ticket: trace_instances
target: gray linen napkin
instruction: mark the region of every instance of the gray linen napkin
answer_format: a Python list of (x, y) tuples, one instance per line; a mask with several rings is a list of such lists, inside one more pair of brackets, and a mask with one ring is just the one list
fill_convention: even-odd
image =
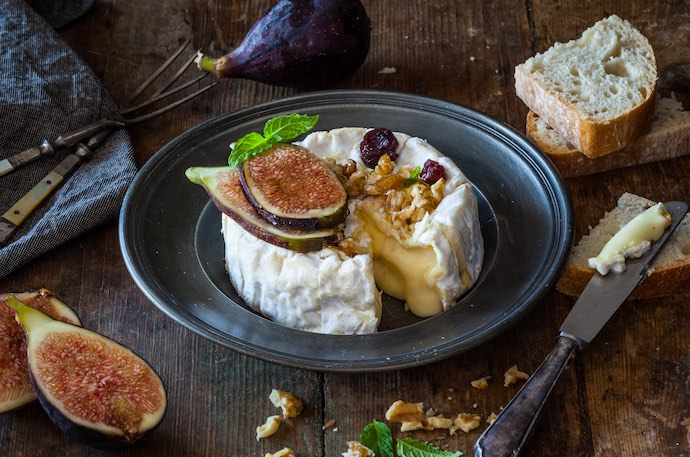
[[(97, 78), (88, 67), (55, 32), (48, 23), (22, 0), (5, 0), (0, 21), (0, 159), (34, 146), (38, 146), (43, 138), (53, 139), (59, 135), (96, 121), (116, 111), (116, 105)], [(90, 229), (111, 220), (117, 215), (127, 188), (136, 171), (131, 143), (125, 129), (118, 129), (95, 153), (93, 158), (84, 164), (47, 200), (28, 218), (5, 247), (0, 248), (0, 279), (21, 265)], [(10, 206), (30, 189), (70, 152), (58, 151), (53, 157), (40, 159), (15, 172), (0, 178), (0, 214), (4, 213)]]

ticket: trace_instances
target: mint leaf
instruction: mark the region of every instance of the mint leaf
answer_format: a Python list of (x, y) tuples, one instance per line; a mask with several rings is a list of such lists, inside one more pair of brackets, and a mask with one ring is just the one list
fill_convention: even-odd
[(393, 441), (390, 428), (384, 423), (375, 420), (365, 426), (360, 435), (360, 442), (375, 453), (376, 457), (394, 457), (393, 450)]
[(234, 168), (248, 159), (257, 155), (266, 150), (276, 143), (290, 141), (302, 134), (307, 132), (313, 128), (319, 120), (319, 116), (311, 116), (295, 114), (279, 116), (267, 121), (264, 127), (264, 136), (256, 132), (252, 132), (242, 137), (237, 140), (228, 159), (229, 165)]
[(454, 453), (440, 449), (433, 445), (427, 442), (421, 441), (408, 437), (404, 438), (398, 439), (396, 443), (396, 450), (399, 457), (458, 457), (464, 454), (458, 451)]
[(298, 136), (311, 130), (319, 120), (319, 116), (313, 116), (294, 114), (274, 118), (267, 121), (264, 127), (264, 136), (270, 143), (285, 142), (290, 141)]
[(403, 183), (404, 187), (408, 187), (418, 182), (420, 173), (422, 168), (418, 165), (410, 174), (408, 178), (405, 179)]
[(234, 168), (241, 163), (257, 155), (270, 147), (271, 143), (267, 141), (263, 136), (256, 132), (252, 132), (237, 140), (228, 159), (229, 165)]

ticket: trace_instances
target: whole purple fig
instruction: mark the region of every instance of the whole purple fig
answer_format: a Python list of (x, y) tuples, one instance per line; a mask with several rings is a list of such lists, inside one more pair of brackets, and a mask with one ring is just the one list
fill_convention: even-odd
[(281, 0), (255, 23), (239, 46), (223, 57), (213, 58), (199, 53), (196, 62), (201, 70), (210, 72), (219, 77), (244, 78), (279, 86), (324, 86), (351, 75), (363, 64), (369, 51), (371, 23), (360, 0)]

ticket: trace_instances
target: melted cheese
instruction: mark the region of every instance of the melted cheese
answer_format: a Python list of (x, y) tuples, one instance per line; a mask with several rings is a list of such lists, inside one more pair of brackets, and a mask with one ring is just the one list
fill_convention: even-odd
[(444, 310), (442, 300), (435, 283), (442, 277), (443, 269), (438, 266), (436, 254), (431, 246), (412, 246), (389, 234), (390, 232), (379, 227), (381, 219), (376, 217), (376, 208), (369, 205), (362, 205), (363, 227), (370, 239), (371, 254), (373, 255), (374, 275), (378, 287), (391, 296), (404, 301), (411, 312), (420, 317), (428, 317), (439, 313)]
[(652, 243), (660, 238), (671, 221), (670, 215), (663, 203), (658, 203), (632, 219), (608, 241), (598, 256), (588, 259), (589, 266), (596, 269), (600, 274), (605, 275), (611, 270), (618, 274), (626, 270), (625, 258), (638, 258), (648, 251)]

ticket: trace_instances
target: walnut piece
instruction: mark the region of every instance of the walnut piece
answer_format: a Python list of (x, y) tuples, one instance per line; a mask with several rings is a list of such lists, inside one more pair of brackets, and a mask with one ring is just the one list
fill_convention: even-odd
[(293, 450), (292, 450), (288, 448), (284, 448), (272, 454), (271, 453), (267, 453), (266, 452), (265, 457), (296, 457)]
[(375, 456), (374, 452), (359, 442), (357, 441), (348, 441), (348, 450), (341, 455), (344, 457), (373, 457)]
[(496, 420), (497, 416), (498, 415), (493, 412), (486, 418), (486, 422), (489, 424), (491, 424)]
[(409, 403), (401, 400), (397, 400), (390, 406), (385, 415), (386, 419), (391, 422), (421, 422), (425, 421), (426, 417), (423, 411), (423, 403)]
[(281, 418), (277, 415), (273, 415), (275, 416), (270, 416), (266, 419), (265, 423), (261, 425), (256, 428), (256, 438), (258, 442), (260, 439), (268, 437), (274, 434), (278, 429), (281, 423)]
[(466, 433), (468, 433), (472, 430), (476, 429), (480, 425), (481, 421), (481, 416), (475, 414), (461, 413), (460, 412), (453, 422), (454, 426), (451, 430), (453, 434), (455, 430), (459, 429)]
[(483, 390), (487, 388), (488, 386), (488, 382), (491, 378), (491, 376), (487, 376), (471, 381), (471, 386), (479, 390)]
[(269, 398), (273, 405), (282, 409), (283, 418), (291, 418), (296, 417), (301, 413), (303, 406), (302, 400), (293, 394), (289, 392), (273, 389), (270, 394)]
[(526, 373), (518, 370), (517, 365), (514, 365), (507, 370), (504, 374), (504, 386), (507, 387), (516, 383), (518, 379), (527, 380), (530, 376)]

